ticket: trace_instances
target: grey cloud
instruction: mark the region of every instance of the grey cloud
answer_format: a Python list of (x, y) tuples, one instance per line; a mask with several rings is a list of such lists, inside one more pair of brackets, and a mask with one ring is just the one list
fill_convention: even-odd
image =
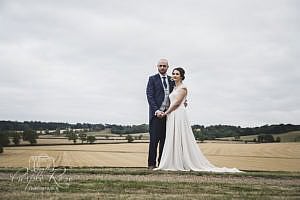
[(299, 53), (299, 2), (291, 0), (243, 1), (232, 0), (224, 2), (220, 1), (119, 1), (33, 1), (6, 0), (0, 2), (0, 24), (3, 30), (0, 34), (0, 90), (1, 94), (0, 119), (87, 122), (123, 123), (128, 124), (147, 123), (148, 106), (145, 95), (145, 88), (149, 75), (156, 73), (155, 63), (163, 56), (169, 59), (171, 67), (181, 66), (186, 69), (187, 76), (186, 83), (189, 88), (189, 111), (191, 122), (205, 125), (222, 123), (246, 126), (261, 125), (267, 123), (299, 123), (300, 118), (298, 86), (300, 78), (298, 51)]

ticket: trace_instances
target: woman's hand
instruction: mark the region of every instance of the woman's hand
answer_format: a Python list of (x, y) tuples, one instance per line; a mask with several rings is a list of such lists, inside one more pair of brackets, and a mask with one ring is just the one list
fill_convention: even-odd
[(162, 113), (162, 117), (164, 117), (168, 115), (166, 114), (168, 113), (164, 112)]

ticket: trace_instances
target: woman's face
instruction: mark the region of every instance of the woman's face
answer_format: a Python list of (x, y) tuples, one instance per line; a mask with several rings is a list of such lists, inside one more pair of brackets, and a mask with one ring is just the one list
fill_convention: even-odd
[(172, 73), (172, 77), (174, 81), (181, 81), (182, 79), (179, 71), (178, 70), (174, 70)]

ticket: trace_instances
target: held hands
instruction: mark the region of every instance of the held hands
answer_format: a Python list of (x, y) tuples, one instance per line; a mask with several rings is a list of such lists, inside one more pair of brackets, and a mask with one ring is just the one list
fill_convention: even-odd
[(157, 111), (155, 114), (158, 118), (162, 118), (166, 116), (165, 112), (161, 111)]
[[(155, 113), (155, 116), (161, 119), (162, 118), (167, 116), (167, 113), (159, 110), (158, 109)], [(186, 107), (188, 106), (187, 99), (185, 99), (184, 104), (185, 108)]]

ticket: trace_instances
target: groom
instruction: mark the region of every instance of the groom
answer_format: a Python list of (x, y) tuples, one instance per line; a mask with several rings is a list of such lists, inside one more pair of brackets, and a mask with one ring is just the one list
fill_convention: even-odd
[(149, 77), (146, 91), (149, 108), (149, 128), (150, 138), (148, 160), (148, 169), (152, 169), (156, 167), (157, 151), (157, 147), (159, 143), (159, 149), (158, 164), (159, 164), (161, 157), (165, 140), (166, 134), (166, 117), (161, 116), (165, 110), (166, 111), (170, 103), (168, 95), (172, 92), (174, 86), (174, 82), (172, 81), (170, 76), (167, 75), (167, 71), (169, 66), (167, 59), (160, 59), (157, 65), (158, 70), (158, 74)]

